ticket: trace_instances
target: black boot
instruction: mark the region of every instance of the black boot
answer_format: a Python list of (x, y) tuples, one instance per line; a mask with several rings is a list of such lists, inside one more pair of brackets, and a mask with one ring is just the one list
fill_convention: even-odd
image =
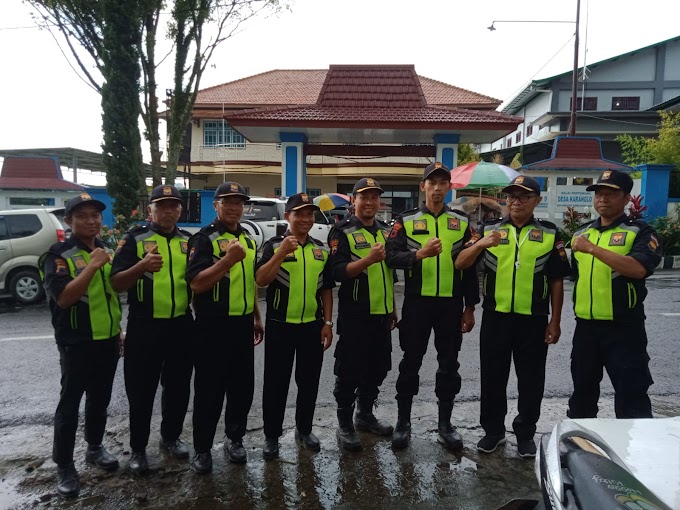
[(73, 463), (57, 467), (57, 490), (63, 497), (73, 497), (78, 494), (80, 487), (78, 474)]
[(439, 407), (438, 428), (440, 440), (447, 449), (455, 451), (463, 449), (463, 441), (461, 436), (451, 424), (451, 416), (453, 408), (453, 402), (447, 402), (439, 401)]
[(352, 418), (354, 411), (354, 406), (348, 406), (346, 407), (339, 407), (337, 410), (337, 414), (339, 427), (336, 432), (337, 438), (342, 448), (348, 451), (358, 451), (362, 448), (360, 440), (356, 432), (352, 422)]
[(119, 467), (119, 463), (116, 457), (107, 451), (103, 445), (94, 445), (88, 444), (85, 455), (86, 463), (95, 465), (100, 468), (107, 470), (114, 470)]
[(392, 426), (379, 420), (374, 416), (373, 411), (374, 400), (358, 400), (358, 406), (357, 413), (355, 417), (354, 425), (357, 430), (383, 436), (391, 435), (394, 430)]
[(392, 435), (392, 447), (395, 449), (401, 449), (405, 448), (409, 445), (411, 429), (410, 416), (411, 414), (412, 400), (398, 400), (398, 419)]

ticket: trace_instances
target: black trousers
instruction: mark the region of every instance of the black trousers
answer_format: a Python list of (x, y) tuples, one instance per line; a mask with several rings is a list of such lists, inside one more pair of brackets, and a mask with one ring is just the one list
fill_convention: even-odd
[(265, 341), (265, 355), (263, 401), (264, 432), (266, 437), (277, 438), (281, 436), (289, 385), (294, 361), (295, 361), (295, 379), (297, 390), (295, 421), (298, 431), (303, 434), (311, 433), (323, 358), (323, 345), (321, 341), (322, 321), (300, 324), (292, 324), (271, 320), (266, 322)]
[(391, 368), (391, 332), (389, 328), (389, 316), (385, 315), (355, 314), (341, 314), (338, 319), (338, 329), (339, 337), (335, 350), (334, 373), (336, 377), (334, 394), (338, 407), (347, 407), (353, 405), (356, 399), (372, 403), (377, 399), (380, 387)]
[(545, 369), (548, 347), (545, 341), (545, 332), (548, 320), (546, 316), (533, 316), (484, 310), (480, 335), (481, 401), (481, 411), (480, 422), (487, 435), (505, 435), (504, 423), (507, 412), (507, 397), (506, 392), (511, 362), (513, 359), (518, 382), (518, 414), (513, 421), (513, 429), (518, 439), (531, 439), (534, 435), (540, 414), (545, 382)]
[(66, 346), (58, 345), (61, 370), (61, 388), (60, 399), (55, 413), (54, 424), (53, 461), (61, 466), (72, 463), (78, 420), (80, 402), (84, 393), (86, 394), (85, 413), (85, 439), (89, 444), (98, 445), (102, 443), (107, 419), (107, 408), (110, 402), (112, 387), (119, 356), (118, 336), (110, 339), (85, 341)]
[(597, 321), (577, 319), (571, 356), (571, 371), (575, 390), (569, 400), (568, 416), (572, 418), (593, 418), (597, 416), (600, 391), (600, 383), (603, 377), (603, 368), (606, 368), (615, 391), (615, 410), (617, 418), (652, 418), (651, 404), (647, 392), (653, 381), (649, 368), (649, 357), (647, 351), (647, 338), (643, 322), (636, 324), (619, 324), (609, 321)]
[(143, 451), (148, 443), (150, 432), (150, 425), (156, 391), (160, 380), (162, 388), (161, 405), (162, 418), (161, 427), (161, 436), (164, 441), (172, 441), (178, 439), (182, 431), (190, 396), (190, 386), (193, 367), (193, 358), (190, 346), (195, 342), (192, 329), (193, 321), (191, 315), (173, 319), (146, 319), (130, 317), (128, 321), (125, 349), (124, 366), (125, 384), (130, 410), (130, 447), (135, 452)]
[(438, 367), (435, 379), (435, 394), (440, 401), (452, 402), (461, 389), (461, 378), (458, 372), (459, 367), (458, 354), (462, 341), (462, 335), (460, 323), (462, 312), (462, 299), (455, 298), (405, 296), (399, 328), (400, 345), (403, 351), (403, 358), (399, 365), (399, 374), (396, 385), (396, 400), (409, 400), (419, 393), (419, 370), (427, 350), (430, 334), (434, 330), (434, 342), (437, 353)]
[(194, 338), (197, 346), (194, 385), (193, 436), (196, 453), (207, 453), (212, 447), (214, 438), (226, 395), (225, 422), (225, 435), (232, 440), (241, 440), (245, 434), (248, 414), (251, 408), (254, 390), (254, 335), (253, 314), (237, 316), (203, 319), (196, 319), (197, 333)]

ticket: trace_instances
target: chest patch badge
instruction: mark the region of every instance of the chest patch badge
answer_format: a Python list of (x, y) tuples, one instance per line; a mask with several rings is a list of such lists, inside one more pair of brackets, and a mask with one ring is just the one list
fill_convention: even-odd
[(509, 244), (509, 233), (508, 229), (498, 229), (498, 232), (500, 236), (500, 244)]
[(323, 251), (321, 248), (315, 248), (313, 251), (313, 255), (315, 260), (319, 260), (322, 261), (324, 260), (324, 256)]
[(230, 241), (229, 239), (221, 239), (218, 241), (218, 245), (220, 252), (225, 255)]
[(79, 255), (71, 258), (72, 261), (75, 267), (75, 270), (76, 274), (80, 274), (85, 268), (87, 266), (87, 262), (84, 258), (84, 257)]
[(530, 229), (529, 237), (530, 241), (541, 242), (543, 241), (543, 230), (533, 229), (531, 231)]
[(142, 242), (143, 246), (143, 250), (144, 254), (146, 254), (150, 252), (157, 244), (156, 241), (144, 241)]
[(356, 245), (356, 248), (360, 249), (365, 248), (369, 248), (370, 246), (364, 234), (360, 232), (356, 232), (352, 234)]
[(625, 244), (625, 240), (626, 238), (627, 232), (617, 232), (612, 234), (609, 242), (609, 246), (620, 246)]
[(181, 251), (183, 254), (187, 254), (188, 252), (188, 242), (184, 241), (181, 241), (180, 244)]
[(413, 223), (413, 233), (424, 234), (429, 233), (428, 229), (427, 228), (427, 222), (424, 220), (415, 220)]
[(459, 219), (455, 218), (448, 218), (448, 229), (450, 230), (454, 230), (459, 231), (460, 229), (460, 223)]

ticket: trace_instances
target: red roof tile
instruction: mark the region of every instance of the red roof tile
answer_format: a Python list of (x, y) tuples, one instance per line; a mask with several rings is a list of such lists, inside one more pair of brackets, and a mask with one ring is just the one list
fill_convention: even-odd
[[(273, 70), (267, 72), (201, 90), (198, 93), (196, 101), (197, 106), (210, 104), (219, 106), (223, 103), (227, 105), (309, 105), (316, 104), (330, 70)], [(414, 66), (331, 66), (331, 68), (358, 68), (381, 70), (402, 68), (409, 70), (419, 81), (426, 104), (470, 107), (478, 109), (495, 109), (501, 104), (500, 100), (415, 74)], [(195, 111), (195, 116), (199, 117), (201, 112)]]
[(11, 189), (56, 190), (81, 190), (85, 188), (63, 179), (59, 163), (57, 158), (39, 158), (5, 157), (3, 164), (2, 171), (0, 174), (0, 188)]
[(551, 158), (524, 166), (523, 168), (529, 170), (591, 170), (602, 171), (615, 169), (625, 171), (631, 171), (630, 167), (613, 161), (607, 160), (602, 158), (601, 144), (599, 138), (591, 137), (558, 137), (555, 142)]

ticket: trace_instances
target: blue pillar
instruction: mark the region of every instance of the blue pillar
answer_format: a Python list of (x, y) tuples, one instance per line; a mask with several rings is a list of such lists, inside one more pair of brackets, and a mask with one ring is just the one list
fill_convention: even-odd
[(670, 173), (673, 167), (672, 165), (652, 164), (637, 165), (635, 169), (641, 171), (642, 175), (641, 184), (641, 195), (645, 197), (643, 204), (647, 206), (646, 218), (649, 219), (667, 215), (667, 209), (669, 190)]
[[(457, 166), (458, 150), (458, 143), (461, 135), (456, 134), (436, 134), (434, 137), (435, 148), (436, 152), (436, 160), (447, 166), (451, 170)], [(450, 202), (453, 198), (453, 193), (450, 189), (445, 198), (445, 203)]]
[(282, 176), (281, 187), (283, 196), (288, 196), (302, 192), (306, 192), (306, 167), (305, 146), (307, 142), (307, 138), (305, 134), (301, 133), (284, 133), (280, 133), (282, 161)]

